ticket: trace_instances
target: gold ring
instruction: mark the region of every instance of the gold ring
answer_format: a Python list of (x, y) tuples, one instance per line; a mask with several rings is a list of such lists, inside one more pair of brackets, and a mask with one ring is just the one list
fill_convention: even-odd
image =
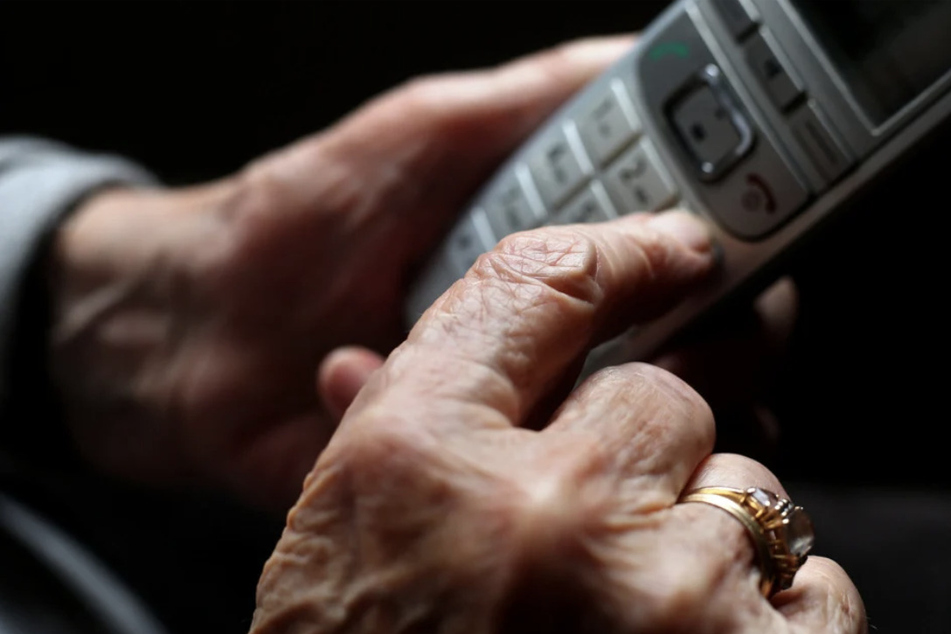
[(679, 503), (696, 502), (708, 504), (724, 510), (743, 524), (753, 543), (761, 573), (760, 589), (764, 596), (768, 597), (791, 586), (795, 575), (807, 558), (814, 542), (814, 532), (812, 522), (802, 507), (793, 505), (791, 501), (766, 490), (754, 487), (743, 490), (724, 487), (704, 487), (686, 493), (680, 498)]

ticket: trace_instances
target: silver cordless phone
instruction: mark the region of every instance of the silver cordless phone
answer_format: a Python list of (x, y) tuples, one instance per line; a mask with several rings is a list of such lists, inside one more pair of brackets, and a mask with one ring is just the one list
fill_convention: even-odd
[(633, 50), (571, 100), (528, 140), (480, 191), (421, 274), (405, 308), (410, 323), (504, 235), (545, 225), (602, 221), (635, 212), (684, 207), (707, 219), (723, 252), (722, 270), (716, 279), (659, 320), (633, 329), (591, 352), (587, 370), (647, 357), (673, 335), (730, 295), (765, 278), (778, 258), (846, 206), (847, 202), (875, 179), (887, 176), (887, 168), (910, 153), (951, 116), (951, 0), (679, 0), (650, 24)]

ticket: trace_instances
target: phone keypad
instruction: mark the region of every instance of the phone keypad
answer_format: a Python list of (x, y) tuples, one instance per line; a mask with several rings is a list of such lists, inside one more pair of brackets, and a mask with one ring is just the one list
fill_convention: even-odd
[[(560, 224), (604, 221), (624, 214), (641, 211), (659, 211), (677, 203), (678, 192), (651, 141), (642, 135), (641, 127), (622, 82), (616, 79), (582, 103), (575, 118), (564, 121), (556, 131), (543, 138), (528, 154), (526, 180), (536, 185), (543, 205), (544, 224)], [(493, 226), (499, 238), (511, 232), (499, 219), (493, 219)], [(512, 171), (517, 172), (523, 166), (518, 163)], [(498, 212), (492, 211), (489, 218), (494, 218)]]
[[(463, 276), (481, 254), (489, 250), (505, 235), (545, 225), (559, 225), (607, 221), (627, 213), (660, 211), (680, 203), (679, 192), (652, 142), (643, 133), (641, 124), (622, 81), (616, 77), (599, 91), (590, 92), (574, 111), (574, 116), (563, 119), (555, 127), (533, 142), (521, 159), (516, 159), (475, 203), (470, 212), (462, 217), (430, 264), (410, 304), (411, 314), (418, 316), (448, 288), (447, 278), (456, 279)], [(432, 270), (442, 270), (439, 276)]]
[[(651, 141), (642, 135), (642, 130), (621, 80), (614, 80), (599, 92), (591, 94), (578, 108), (579, 113), (575, 118), (564, 121), (555, 133), (543, 138), (529, 154), (526, 181), (537, 185), (543, 207), (543, 224), (563, 224), (609, 220), (623, 214), (645, 211), (658, 211), (672, 206), (678, 202), (678, 191)], [(499, 238), (511, 232), (496, 219), (493, 224)], [(571, 134), (576, 132), (579, 143), (572, 143)], [(512, 171), (517, 173), (523, 166), (518, 163)]]

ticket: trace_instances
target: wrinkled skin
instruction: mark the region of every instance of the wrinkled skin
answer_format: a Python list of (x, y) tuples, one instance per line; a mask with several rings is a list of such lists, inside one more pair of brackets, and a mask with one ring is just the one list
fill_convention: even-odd
[[(226, 490), (250, 503), (283, 512), (297, 498), (303, 480), (365, 378), (405, 336), (401, 307), (413, 275), (475, 189), (546, 116), (631, 45), (630, 37), (577, 42), (490, 70), (417, 79), (387, 93), (327, 130), (256, 161), (239, 173), (212, 183), (171, 190), (109, 190), (90, 198), (61, 228), (51, 254), (52, 333), (50, 363), (76, 445), (89, 462), (114, 475), (166, 486), (200, 486)], [(724, 357), (747, 379), (702, 390), (716, 407), (735, 411), (755, 405), (755, 385), (768, 375), (761, 340), (779, 322), (767, 311), (753, 311), (753, 327), (742, 330), (743, 351), (733, 340), (725, 356), (717, 349), (680, 350), (664, 358), (665, 365), (698, 385), (721, 372)], [(790, 315), (791, 297), (787, 292), (775, 314)], [(312, 390), (319, 367), (320, 392)]]
[(579, 363), (589, 346), (631, 323), (656, 317), (707, 276), (715, 264), (703, 228), (680, 214), (635, 215), (607, 224), (542, 230), (508, 238), (430, 309), (405, 342), (384, 360), (403, 337), (400, 306), (412, 275), (478, 185), (549, 113), (631, 45), (623, 39), (576, 43), (492, 70), (417, 80), (375, 100), (338, 124), (214, 183), (178, 190), (111, 190), (92, 197), (63, 225), (52, 251), (53, 324), (50, 360), (77, 446), (92, 463), (111, 473), (165, 485), (185, 484), (223, 488), (253, 503), (280, 509), (298, 499), (259, 586), (253, 632), (533, 631), (666, 632), (864, 632), (863, 604), (845, 574), (833, 562), (811, 557), (791, 589), (767, 601), (757, 593), (757, 568), (741, 525), (714, 507), (674, 504), (683, 490), (706, 485), (782, 487), (762, 465), (735, 455), (710, 455), (714, 440), (712, 408), (675, 373), (701, 388), (711, 404), (748, 401), (763, 367), (762, 342), (784, 339), (795, 298), (787, 284), (771, 291), (752, 311), (753, 336), (730, 334), (729, 340), (755, 342), (726, 357), (746, 370), (725, 386), (709, 379), (726, 375), (718, 344), (669, 351), (653, 365), (633, 364), (603, 371), (569, 392)]
[(710, 455), (715, 436), (712, 411), (698, 393), (668, 371), (641, 363), (602, 370), (573, 391), (539, 432), (521, 426), (589, 347), (625, 325), (656, 316), (708, 273), (715, 262), (698, 222), (682, 211), (655, 217), (633, 216), (601, 225), (542, 229), (505, 240), (435, 304), (359, 394), (309, 478), (259, 586), (253, 634), (352, 632), (673, 632), (712, 633), (819, 632), (857, 634), (866, 631), (862, 601), (845, 573), (830, 560), (810, 558), (790, 589), (768, 601), (758, 592), (759, 572), (743, 525), (722, 511), (702, 504), (676, 504), (683, 492), (700, 486), (761, 486), (785, 495), (780, 483), (761, 464), (733, 454)]
[[(78, 445), (90, 461), (115, 474), (161, 483), (195, 483), (226, 488), (250, 501), (284, 511), (297, 497), (304, 477), (336, 427), (343, 405), (379, 360), (406, 336), (401, 306), (411, 278), (467, 200), (498, 165), (553, 110), (631, 45), (630, 37), (570, 45), (493, 70), (417, 79), (371, 102), (330, 129), (255, 161), (240, 173), (213, 183), (177, 190), (113, 190), (94, 197), (61, 228), (53, 252), (52, 292), (54, 315), (51, 362)], [(343, 346), (360, 346), (364, 367), (349, 362), (333, 373), (321, 402), (312, 389), (317, 368), (328, 354)]]

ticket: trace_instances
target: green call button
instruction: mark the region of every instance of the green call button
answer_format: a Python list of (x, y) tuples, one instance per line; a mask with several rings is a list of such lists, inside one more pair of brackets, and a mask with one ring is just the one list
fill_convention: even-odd
[(649, 51), (648, 56), (651, 60), (659, 60), (671, 56), (684, 59), (690, 56), (690, 48), (686, 43), (678, 41), (671, 41), (669, 42), (663, 42), (656, 45)]

